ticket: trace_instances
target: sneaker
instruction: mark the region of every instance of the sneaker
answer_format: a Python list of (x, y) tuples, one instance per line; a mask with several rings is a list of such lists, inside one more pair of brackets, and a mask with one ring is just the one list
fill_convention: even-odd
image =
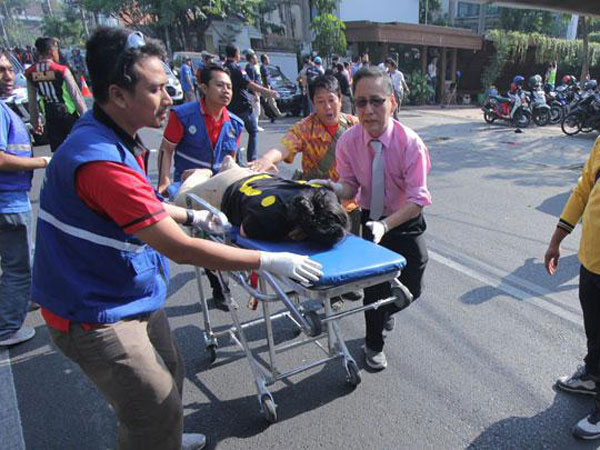
[(577, 438), (589, 440), (592, 440), (600, 438), (600, 411), (596, 410), (591, 414), (579, 421), (572, 431), (573, 435)]
[(337, 312), (341, 310), (343, 306), (344, 301), (342, 297), (338, 296), (330, 298), (330, 305), (333, 312)]
[(384, 329), (389, 332), (393, 331), (395, 327), (395, 323), (396, 321), (395, 317), (390, 315), (387, 319), (384, 324)]
[(0, 347), (6, 347), (18, 344), (27, 341), (31, 339), (35, 336), (35, 330), (31, 327), (23, 325), (21, 328), (6, 338), (0, 341)]
[(356, 291), (352, 291), (341, 295), (344, 300), (353, 301), (358, 301), (363, 299), (364, 298), (364, 294), (362, 290), (358, 290)]
[(265, 131), (264, 128), (263, 128), (259, 126), (258, 125), (257, 130), (258, 132), (262, 132)]
[(225, 297), (220, 287), (220, 286), (217, 288), (213, 288), (212, 293), (212, 297), (214, 305), (217, 309), (224, 311), (229, 311), (229, 309), (225, 302)]
[(198, 433), (183, 433), (182, 438), (182, 450), (199, 450), (204, 448), (207, 441), (205, 435)]
[(569, 377), (568, 376), (560, 377), (556, 382), (556, 387), (566, 392), (590, 395), (596, 395), (596, 384), (594, 380), (592, 380), (584, 365), (578, 367), (575, 373)]
[(401, 283), (398, 279), (394, 279), (391, 283), (391, 287), (392, 295), (397, 298), (394, 302), (397, 307), (402, 310), (409, 306), (412, 302), (414, 298), (412, 294), (406, 286)]
[(366, 364), (371, 368), (375, 370), (384, 370), (387, 366), (387, 359), (385, 354), (383, 351), (379, 352), (370, 349), (366, 346), (364, 346)]

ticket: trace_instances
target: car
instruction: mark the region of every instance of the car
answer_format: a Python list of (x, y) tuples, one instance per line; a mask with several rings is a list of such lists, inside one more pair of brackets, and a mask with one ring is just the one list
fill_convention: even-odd
[(267, 67), (268, 79), (270, 86), (280, 95), (276, 100), (279, 110), (283, 113), (287, 113), (293, 116), (299, 116), (302, 110), (302, 96), (298, 86), (284, 75), (278, 66), (268, 65)]
[(183, 91), (180, 82), (177, 77), (171, 69), (168, 64), (163, 62), (164, 69), (167, 76), (168, 80), (166, 87), (167, 92), (175, 104), (179, 104), (183, 103), (184, 99)]

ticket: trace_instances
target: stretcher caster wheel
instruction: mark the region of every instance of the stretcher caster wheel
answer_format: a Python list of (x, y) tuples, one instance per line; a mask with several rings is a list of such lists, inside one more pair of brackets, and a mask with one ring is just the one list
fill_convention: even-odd
[(316, 337), (322, 333), (322, 323), (318, 315), (315, 311), (307, 311), (304, 315), (305, 320), (307, 321), (310, 327), (310, 332), (307, 334), (311, 337)]
[(208, 352), (209, 356), (210, 363), (213, 364), (216, 360), (217, 356), (216, 347), (217, 346), (211, 345), (207, 347), (206, 351)]
[(276, 406), (272, 398), (268, 394), (263, 394), (260, 400), (262, 411), (265, 418), (269, 423), (273, 423), (277, 422), (277, 413)]
[(350, 385), (354, 387), (358, 386), (361, 382), (361, 377), (360, 372), (358, 367), (354, 361), (348, 361), (346, 365), (347, 375), (347, 381)]

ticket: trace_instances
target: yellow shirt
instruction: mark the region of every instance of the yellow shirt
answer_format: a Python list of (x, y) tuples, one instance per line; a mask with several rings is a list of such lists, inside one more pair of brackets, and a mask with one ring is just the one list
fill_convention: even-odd
[(580, 177), (561, 214), (558, 226), (569, 232), (573, 230), (578, 221), (582, 219), (582, 235), (580, 243), (578, 256), (581, 263), (586, 269), (596, 274), (600, 274), (600, 183), (595, 180), (600, 170), (600, 138), (598, 137), (584, 166)]

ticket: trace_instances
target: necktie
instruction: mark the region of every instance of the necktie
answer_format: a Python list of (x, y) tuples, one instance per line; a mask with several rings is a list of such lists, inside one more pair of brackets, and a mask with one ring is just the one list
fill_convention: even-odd
[(371, 190), (370, 213), (369, 217), (373, 220), (379, 220), (384, 211), (385, 185), (384, 161), (382, 154), (382, 143), (377, 140), (373, 140), (369, 143), (374, 152), (374, 156), (372, 164), (372, 179)]

